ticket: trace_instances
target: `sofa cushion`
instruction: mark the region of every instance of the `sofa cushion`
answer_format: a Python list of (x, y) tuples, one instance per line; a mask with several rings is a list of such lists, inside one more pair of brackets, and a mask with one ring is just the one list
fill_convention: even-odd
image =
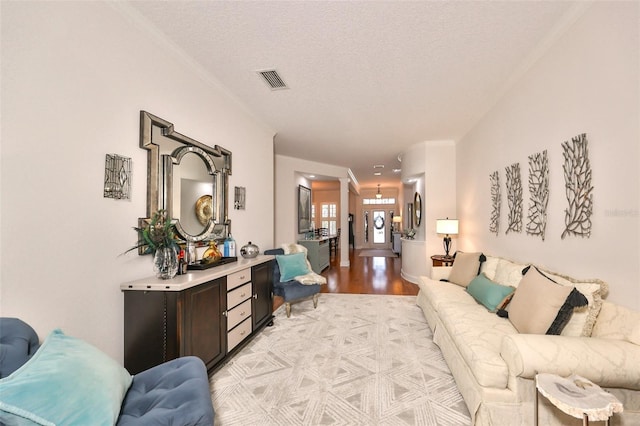
[(214, 414), (206, 367), (200, 358), (190, 356), (175, 359), (146, 370), (134, 376), (132, 385), (126, 395), (118, 421), (118, 426), (166, 425), (172, 424), (177, 425), (209, 426), (213, 424)]
[(572, 290), (571, 287), (559, 285), (542, 274), (535, 268), (529, 268), (519, 285), (509, 305), (509, 319), (520, 333), (535, 334), (546, 334)]
[(640, 346), (640, 312), (629, 309), (620, 305), (604, 301), (596, 323), (593, 329), (592, 337), (598, 337), (607, 339), (624, 340)]
[(471, 253), (457, 252), (455, 256), (455, 260), (448, 278), (449, 282), (466, 287), (470, 283), (473, 278), (477, 276), (480, 270), (481, 260), (482, 253)]
[(466, 290), (476, 301), (482, 304), (491, 312), (495, 312), (499, 309), (503, 308), (506, 304), (515, 290), (515, 288), (511, 287), (503, 286), (492, 281), (483, 273), (482, 273), (473, 279), (467, 287)]
[(500, 258), (498, 263), (493, 281), (506, 286), (512, 286), (517, 288), (523, 276), (522, 270), (528, 265), (512, 262), (512, 261)]
[(441, 305), (453, 302), (459, 304), (467, 305), (471, 307), (478, 305), (473, 298), (466, 294), (465, 288), (448, 282), (439, 281), (435, 281), (426, 277), (421, 277), (420, 287), (420, 291), (424, 292), (429, 301), (436, 311), (439, 311)]
[(493, 256), (486, 256), (486, 261), (482, 262), (480, 272), (483, 272), (490, 279), (494, 281), (500, 258)]
[(18, 318), (5, 318), (0, 318), (0, 378), (7, 377), (25, 363), (36, 352), (39, 347), (39, 340), (37, 334), (33, 328)]
[(489, 312), (466, 293), (462, 292), (463, 299), (458, 301), (441, 301), (439, 309), (439, 317), (448, 334), (455, 344), (462, 357), (478, 383), (482, 386), (504, 389), (507, 385), (509, 372), (506, 364), (500, 355), (501, 342), (504, 336), (518, 332), (509, 321)]
[(91, 345), (79, 339), (65, 335), (61, 330), (55, 330), (46, 339), (30, 360), (8, 377), (0, 380), (0, 424), (38, 425), (67, 424), (90, 425), (114, 425), (118, 417), (123, 398), (132, 381), (131, 375), (115, 361)]

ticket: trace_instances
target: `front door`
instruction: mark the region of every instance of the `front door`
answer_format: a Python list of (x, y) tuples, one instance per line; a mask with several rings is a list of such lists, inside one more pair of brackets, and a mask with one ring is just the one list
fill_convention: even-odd
[(384, 210), (373, 210), (373, 225), (372, 229), (373, 235), (373, 240), (374, 246), (387, 243), (387, 231), (387, 224), (386, 215)]

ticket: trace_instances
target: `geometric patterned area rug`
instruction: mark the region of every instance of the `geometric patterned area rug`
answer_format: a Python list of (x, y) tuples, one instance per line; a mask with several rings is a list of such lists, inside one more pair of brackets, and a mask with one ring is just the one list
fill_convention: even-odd
[(360, 252), (359, 256), (362, 257), (397, 257), (397, 253), (396, 255), (392, 250), (388, 249), (365, 249)]
[(216, 426), (246, 425), (470, 425), (470, 416), (439, 349), (432, 341), (432, 334), (413, 296), (331, 294), (321, 293), (316, 310), (310, 300), (293, 304), (291, 317), (287, 319), (283, 305), (275, 313), (274, 326), (266, 328), (210, 378)]

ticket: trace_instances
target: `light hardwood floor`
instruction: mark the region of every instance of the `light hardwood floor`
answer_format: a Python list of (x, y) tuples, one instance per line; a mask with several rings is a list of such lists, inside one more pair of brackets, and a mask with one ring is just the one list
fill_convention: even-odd
[[(322, 287), (322, 293), (380, 294), (399, 295), (418, 295), (418, 286), (405, 280), (401, 276), (401, 257), (360, 257), (360, 249), (350, 249), (350, 268), (340, 268), (340, 253), (331, 256), (329, 268), (325, 269), (321, 274), (327, 278), (327, 285)], [(284, 302), (281, 297), (274, 297), (274, 310)]]

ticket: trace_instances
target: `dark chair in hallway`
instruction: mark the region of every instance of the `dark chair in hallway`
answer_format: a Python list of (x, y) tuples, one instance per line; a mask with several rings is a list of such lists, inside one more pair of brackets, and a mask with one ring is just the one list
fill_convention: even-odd
[[(313, 298), (313, 303), (314, 309), (316, 308), (321, 287), (320, 284), (302, 284), (299, 282), (294, 280), (285, 282), (280, 281), (281, 275), (278, 263), (274, 258), (273, 263), (273, 291), (275, 295), (283, 297), (287, 316), (290, 317), (291, 311), (291, 303), (293, 303), (311, 298)], [(284, 255), (284, 250), (278, 247), (278, 249), (265, 250), (264, 255)]]

